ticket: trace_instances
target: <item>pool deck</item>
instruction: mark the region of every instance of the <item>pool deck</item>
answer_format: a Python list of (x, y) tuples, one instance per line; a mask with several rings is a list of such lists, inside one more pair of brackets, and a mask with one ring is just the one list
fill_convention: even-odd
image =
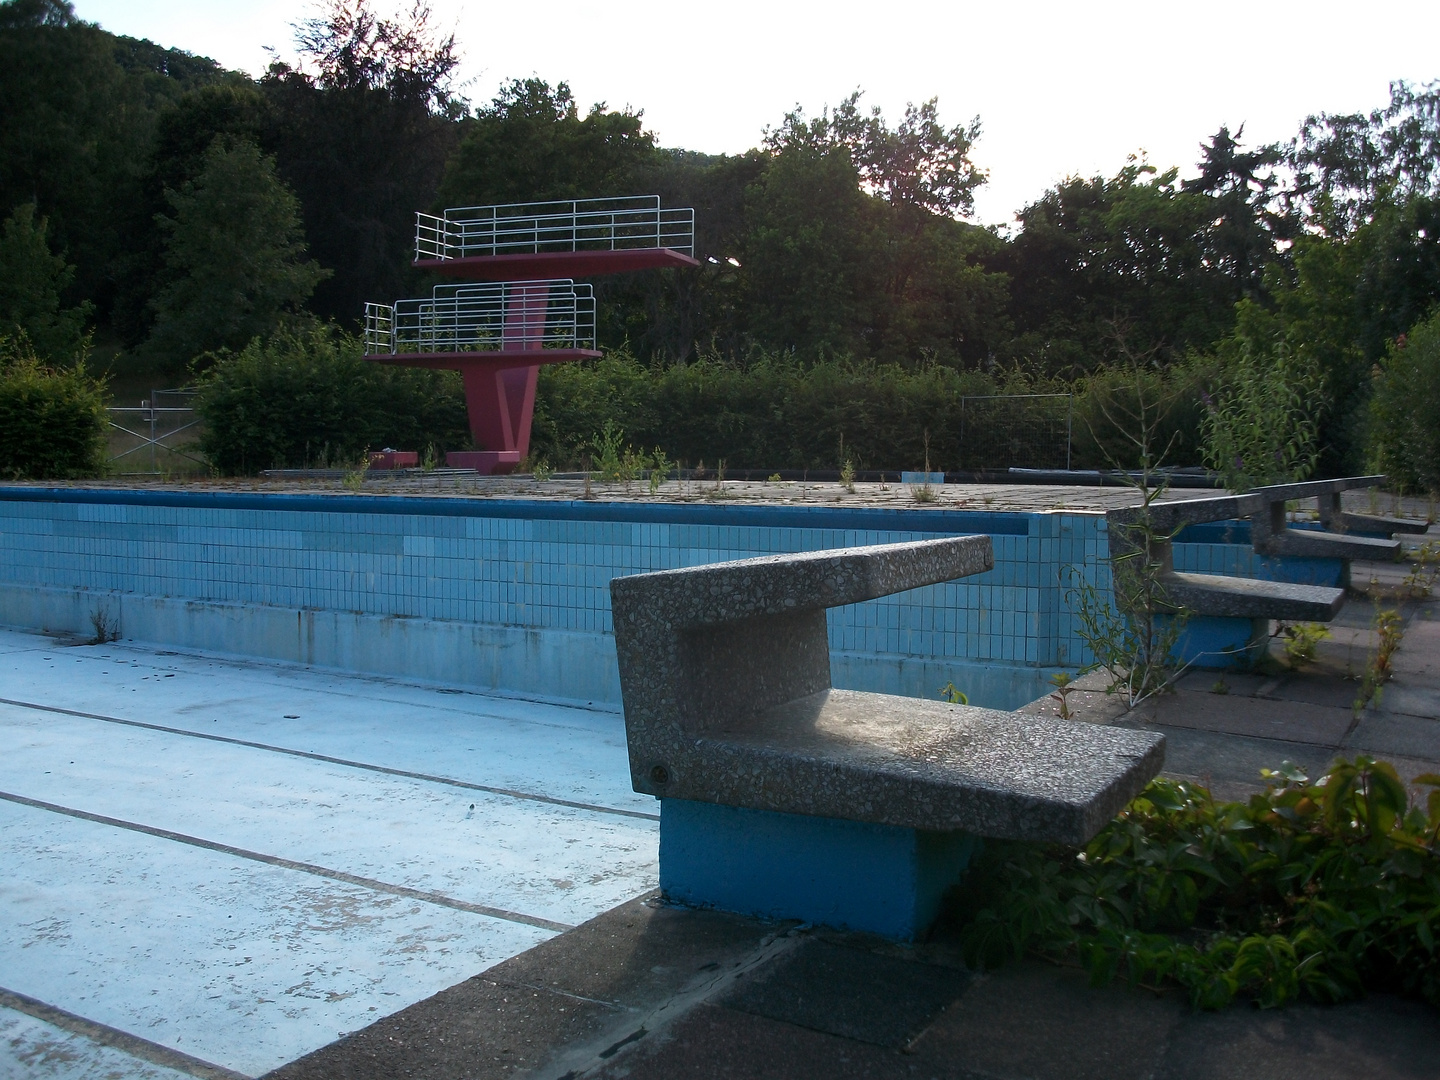
[(258, 1076), (647, 892), (657, 882), (657, 804), (629, 790), (622, 719), (615, 711), (502, 697), (126, 644), (83, 645), (26, 633), (0, 632), (0, 1077)]

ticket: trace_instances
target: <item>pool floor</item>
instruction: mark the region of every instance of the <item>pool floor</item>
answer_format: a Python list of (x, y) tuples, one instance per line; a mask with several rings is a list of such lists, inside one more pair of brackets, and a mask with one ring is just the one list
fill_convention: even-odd
[(129, 644), (67, 646), (44, 636), (0, 630), (0, 1048), (0, 1075), (27, 1077), (258, 1075), (436, 992), (654, 887), (657, 879), (658, 804), (630, 790), (622, 718), (614, 711), (544, 703)]

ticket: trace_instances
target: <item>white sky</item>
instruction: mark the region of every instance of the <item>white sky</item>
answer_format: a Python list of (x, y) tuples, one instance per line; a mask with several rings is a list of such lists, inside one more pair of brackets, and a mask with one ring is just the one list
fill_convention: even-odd
[[(1289, 138), (1307, 113), (1367, 110), (1385, 103), (1390, 79), (1440, 79), (1440, 3), (1394, 0), (1373, 7), (1350, 0), (1283, 4), (1212, 0), (1207, 4), (1096, 2), (931, 3), (908, 0), (879, 4), (736, 0), (718, 5), (641, 0), (502, 4), (477, 0), (430, 0), (440, 26), (454, 29), (462, 53), (461, 92), (476, 103), (490, 100), (501, 81), (536, 74), (553, 83), (568, 79), (582, 108), (596, 101), (639, 108), (664, 145), (715, 153), (745, 151), (798, 102), (814, 113), (859, 88), (895, 122), (908, 102), (939, 96), (941, 120), (953, 125), (979, 113), (985, 131), (972, 156), (991, 174), (977, 201), (979, 221), (1000, 224), (1066, 174), (1114, 175), (1132, 152), (1146, 150), (1154, 164), (1191, 170), (1202, 142), (1222, 124), (1244, 125), (1247, 143)], [(259, 74), (268, 62), (265, 46), (294, 57), (292, 24), (315, 9), (300, 0), (75, 0), (77, 15), (112, 30), (211, 57), (227, 66)], [(375, 0), (376, 11), (395, 11), (395, 0)]]

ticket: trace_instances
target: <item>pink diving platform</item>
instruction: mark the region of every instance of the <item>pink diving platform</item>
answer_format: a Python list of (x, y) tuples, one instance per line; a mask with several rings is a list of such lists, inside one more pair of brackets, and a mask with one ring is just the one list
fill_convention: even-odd
[(597, 358), (594, 297), (590, 286), (575, 283), (574, 278), (649, 269), (694, 267), (694, 209), (661, 208), (658, 195), (621, 198), (454, 208), (439, 216), (417, 213), (414, 266), (469, 283), (436, 286), (429, 298), (366, 305), (365, 346), (367, 359), (398, 365), (459, 371), (462, 375), (472, 440), (480, 449), (447, 453), (447, 465), (488, 473), (511, 473), (527, 455), (539, 367), (546, 364)]

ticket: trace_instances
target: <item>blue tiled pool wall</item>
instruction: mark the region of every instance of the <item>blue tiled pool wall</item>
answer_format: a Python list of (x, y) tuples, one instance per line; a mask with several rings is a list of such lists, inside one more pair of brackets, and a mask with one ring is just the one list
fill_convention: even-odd
[[(152, 597), (469, 623), (536, 631), (610, 635), (609, 582), (613, 576), (762, 555), (921, 539), (949, 533), (986, 532), (992, 536), (996, 566), (988, 573), (830, 612), (831, 649), (840, 654), (1074, 670), (1091, 662), (1066, 598), (1068, 565), (1109, 595), (1104, 519), (1096, 515), (923, 511), (877, 512), (804, 508), (693, 507), (311, 496), (228, 496), (133, 492), (54, 492), (0, 488), (0, 585), (140, 594)], [(1247, 544), (1176, 544), (1177, 568), (1243, 574), (1252, 567)]]

